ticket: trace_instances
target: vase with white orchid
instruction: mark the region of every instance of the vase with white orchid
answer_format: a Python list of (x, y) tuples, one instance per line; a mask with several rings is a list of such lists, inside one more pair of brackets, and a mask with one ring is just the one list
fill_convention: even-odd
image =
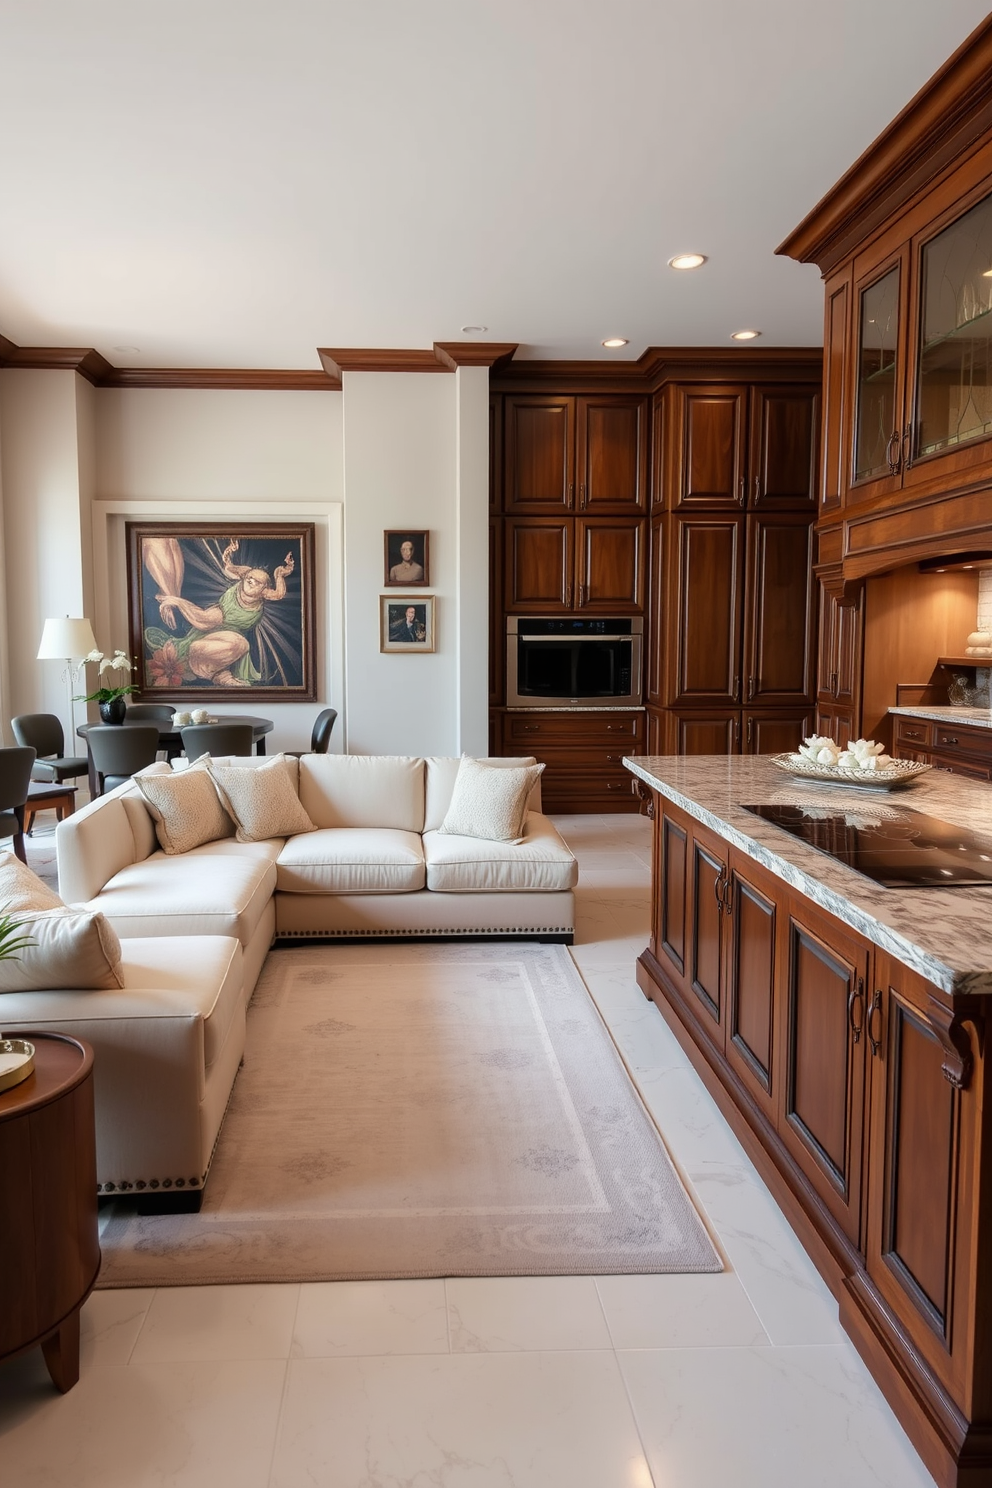
[(129, 680), (135, 666), (126, 653), (119, 648), (111, 657), (98, 650), (93, 650), (82, 659), (76, 672), (77, 679), (83, 674), (87, 664), (98, 664), (100, 681), (112, 674), (122, 674), (128, 681), (100, 686), (88, 694), (76, 695), (73, 700), (98, 703), (103, 721), (114, 723), (123, 722), (127, 697), (140, 689)]

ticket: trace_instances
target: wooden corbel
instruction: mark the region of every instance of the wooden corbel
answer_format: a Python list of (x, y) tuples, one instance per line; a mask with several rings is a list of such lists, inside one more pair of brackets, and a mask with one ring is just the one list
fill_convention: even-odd
[(931, 997), (928, 1001), (928, 1018), (944, 1052), (942, 1071), (945, 1078), (955, 1088), (961, 1090), (967, 1089), (974, 1069), (974, 1056), (972, 1051), (970, 1035), (960, 1012)]

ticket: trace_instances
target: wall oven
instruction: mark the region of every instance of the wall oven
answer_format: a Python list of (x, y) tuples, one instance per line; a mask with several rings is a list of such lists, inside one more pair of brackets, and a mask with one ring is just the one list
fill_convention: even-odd
[(639, 617), (511, 616), (507, 618), (507, 705), (511, 707), (601, 707), (641, 705), (643, 620)]

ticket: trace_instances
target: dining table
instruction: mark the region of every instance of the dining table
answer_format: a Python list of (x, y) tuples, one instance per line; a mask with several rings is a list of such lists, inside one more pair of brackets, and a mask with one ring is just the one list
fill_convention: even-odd
[[(265, 755), (265, 736), (274, 730), (274, 720), (250, 715), (224, 714), (210, 717), (210, 723), (249, 724), (252, 728), (252, 735), (256, 755)], [(129, 720), (125, 714), (124, 723), (114, 726), (125, 727), (153, 722), (158, 725), (160, 746), (170, 757), (182, 751), (182, 729), (174, 727), (171, 720), (161, 720), (144, 717)], [(88, 773), (90, 797), (94, 800), (98, 793), (98, 784), (91, 754), (88, 749), (89, 762)], [(98, 725), (85, 723), (77, 726), (76, 734), (85, 741), (90, 728)]]

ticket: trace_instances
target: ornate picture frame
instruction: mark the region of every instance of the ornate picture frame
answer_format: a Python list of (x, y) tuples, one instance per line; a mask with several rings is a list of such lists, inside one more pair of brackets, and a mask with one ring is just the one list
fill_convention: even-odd
[(140, 698), (182, 702), (230, 700), (280, 702), (316, 701), (315, 626), (315, 526), (311, 523), (126, 522), (129, 641)]
[(380, 599), (380, 651), (384, 653), (432, 653), (436, 648), (435, 595), (382, 595)]
[(384, 530), (384, 572), (383, 587), (400, 587), (429, 586), (429, 530), (406, 529)]

